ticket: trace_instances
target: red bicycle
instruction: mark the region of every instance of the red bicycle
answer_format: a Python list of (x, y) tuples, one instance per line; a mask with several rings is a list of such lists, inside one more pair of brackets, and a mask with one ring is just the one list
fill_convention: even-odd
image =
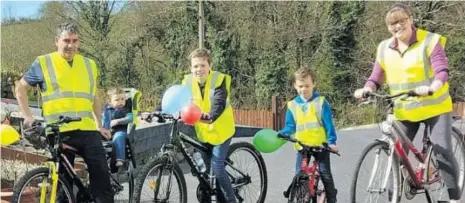
[[(301, 169), (299, 173), (295, 175), (290, 185), (287, 190), (283, 192), (284, 197), (288, 199), (288, 203), (321, 203), (326, 202), (326, 198), (324, 188), (320, 182), (319, 167), (319, 161), (315, 157), (318, 153), (326, 153), (330, 152), (336, 154), (340, 156), (340, 154), (336, 152), (330, 150), (327, 143), (323, 143), (323, 146), (319, 146), (315, 147), (306, 145), (294, 138), (278, 134), (279, 139), (280, 138), (294, 143), (298, 143), (304, 148), (299, 151), (302, 155), (302, 160)], [(311, 158), (314, 157), (313, 162), (310, 165)]]
[[(435, 203), (439, 200), (447, 199), (447, 190), (437, 191), (442, 189), (445, 185), (442, 181), (439, 171), (429, 134), (430, 130), (430, 126), (425, 123), (421, 149), (416, 148), (410, 139), (400, 130), (398, 125), (393, 120), (393, 116), (388, 114), (388, 119), (381, 123), (381, 129), (383, 134), (382, 138), (376, 140), (364, 149), (356, 167), (350, 191), (351, 193), (350, 203), (369, 202), (384, 202), (397, 203), (401, 201), (402, 191), (407, 199), (413, 199), (417, 194), (426, 193), (426, 200), (430, 203)], [(463, 140), (463, 136), (457, 128), (453, 127), (452, 136), (453, 148), (459, 167), (459, 177), (457, 181), (460, 189), (463, 189), (464, 179), (465, 151), (465, 146)], [(414, 91), (410, 91), (391, 96), (372, 93), (367, 94), (365, 98), (370, 98), (375, 97), (390, 101), (392, 99), (404, 96), (411, 97), (418, 96)], [(418, 163), (416, 167), (404, 149), (401, 141), (405, 141), (409, 149), (413, 154)], [(362, 165), (371, 162), (366, 171), (362, 170)], [(382, 161), (383, 154), (387, 157), (387, 161)], [(368, 197), (362, 198), (363, 193), (368, 193)], [(362, 183), (364, 178), (368, 179), (368, 183)], [(376, 100), (370, 100), (364, 103), (370, 103)], [(433, 186), (437, 184), (438, 188)]]

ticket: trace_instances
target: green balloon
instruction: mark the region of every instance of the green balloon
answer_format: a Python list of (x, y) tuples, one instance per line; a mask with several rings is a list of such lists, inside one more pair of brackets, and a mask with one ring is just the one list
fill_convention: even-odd
[(287, 141), (277, 137), (278, 134), (279, 133), (271, 129), (262, 129), (255, 134), (253, 138), (253, 144), (257, 150), (263, 153), (270, 153), (275, 151), (285, 144)]

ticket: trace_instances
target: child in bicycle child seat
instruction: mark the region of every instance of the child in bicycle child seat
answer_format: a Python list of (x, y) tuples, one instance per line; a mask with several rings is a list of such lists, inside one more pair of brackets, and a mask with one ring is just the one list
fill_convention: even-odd
[(133, 115), (129, 109), (125, 108), (126, 100), (126, 96), (124, 90), (120, 88), (115, 88), (108, 91), (107, 93), (110, 99), (110, 103), (105, 105), (104, 108), (102, 117), (103, 127), (107, 129), (111, 129), (113, 134), (112, 139), (115, 148), (114, 149), (116, 153), (116, 166), (119, 167), (123, 166), (124, 161), (125, 157), (125, 144), (127, 133), (127, 125), (133, 121)]
[[(332, 112), (329, 104), (314, 88), (316, 84), (313, 74), (306, 67), (302, 67), (294, 73), (294, 87), (299, 95), (287, 104), (287, 110), (285, 118), (285, 127), (279, 133), (285, 136), (289, 136), (295, 133), (296, 139), (310, 146), (320, 146), (324, 143), (328, 143), (331, 151), (338, 152), (336, 142), (337, 138), (332, 119)], [(327, 203), (336, 203), (337, 190), (334, 183), (330, 165), (330, 154), (327, 152), (318, 154), (317, 153), (316, 158), (319, 162), (320, 176), (326, 192)], [(299, 144), (295, 144), (295, 148), (298, 152), (297, 153), (295, 174), (299, 173), (302, 160), (302, 155), (300, 151), (302, 148)]]

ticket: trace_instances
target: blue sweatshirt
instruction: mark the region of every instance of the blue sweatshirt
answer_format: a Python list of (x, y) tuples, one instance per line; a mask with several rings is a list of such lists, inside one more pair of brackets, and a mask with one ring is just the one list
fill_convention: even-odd
[[(326, 99), (325, 99), (322, 107), (321, 116), (322, 123), (326, 133), (328, 140), (328, 144), (336, 144), (337, 139), (336, 132), (333, 122), (332, 118), (332, 114), (330, 106)], [(295, 133), (296, 131), (296, 123), (294, 118), (290, 110), (288, 109), (287, 108), (285, 119), (285, 126), (279, 133), (283, 135), (289, 136)], [(316, 91), (314, 91), (312, 97), (306, 101), (302, 98), (298, 96), (294, 99), (297, 103), (302, 104), (305, 112), (308, 108), (309, 110), (308, 105), (312, 100), (321, 95)]]

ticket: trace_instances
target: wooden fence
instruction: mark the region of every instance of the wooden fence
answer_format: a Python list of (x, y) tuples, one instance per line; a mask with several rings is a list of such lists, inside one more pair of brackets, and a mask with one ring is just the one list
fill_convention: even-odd
[[(267, 110), (246, 110), (234, 109), (234, 113), (235, 119), (236, 124), (250, 126), (265, 128), (277, 129), (281, 129), (285, 124), (285, 112), (286, 110), (285, 106), (279, 105), (275, 96), (272, 99), (272, 105), (273, 107), (271, 111)], [(465, 102), (455, 102), (453, 106), (455, 116), (456, 115), (462, 116), (462, 119), (465, 119)]]

